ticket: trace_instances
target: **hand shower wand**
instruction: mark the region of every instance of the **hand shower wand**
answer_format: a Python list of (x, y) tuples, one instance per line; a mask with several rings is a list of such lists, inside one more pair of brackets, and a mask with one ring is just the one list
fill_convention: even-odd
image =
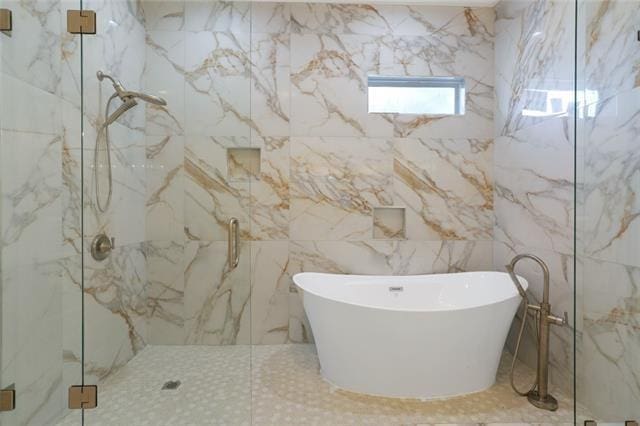
[[(127, 91), (122, 84), (111, 76), (100, 71), (97, 71), (96, 75), (99, 81), (106, 79), (110, 80), (115, 91), (110, 97), (107, 102), (103, 124), (99, 127), (96, 138), (96, 142), (94, 152), (94, 175), (96, 194), (96, 204), (99, 211), (104, 213), (108, 208), (111, 203), (113, 182), (112, 174), (109, 131), (109, 126), (127, 111), (139, 104), (135, 99), (140, 99), (148, 103), (161, 106), (166, 106), (167, 102), (162, 98), (138, 92)], [(98, 158), (100, 135), (103, 130), (105, 134), (106, 165), (108, 176), (108, 193), (106, 201), (103, 204), (100, 199), (100, 189), (98, 167)], [(109, 114), (111, 102), (116, 98), (120, 99), (122, 103), (113, 113)]]

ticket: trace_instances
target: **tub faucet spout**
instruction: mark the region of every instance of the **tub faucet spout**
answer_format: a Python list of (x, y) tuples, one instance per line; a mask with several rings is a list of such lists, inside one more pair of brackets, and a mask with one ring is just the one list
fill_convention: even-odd
[[(549, 348), (549, 337), (550, 325), (567, 325), (567, 316), (561, 318), (551, 314), (551, 306), (549, 300), (549, 270), (544, 261), (535, 255), (527, 254), (521, 254), (514, 257), (506, 269), (523, 299), (523, 316), (514, 355), (511, 372), (511, 383), (514, 390), (519, 394), (527, 397), (530, 403), (539, 408), (554, 411), (558, 409), (558, 402), (548, 391), (548, 370)], [(534, 312), (537, 319), (536, 330), (538, 334), (537, 343), (538, 348), (536, 381), (528, 392), (520, 392), (515, 386), (513, 380), (513, 372), (529, 309)], [(527, 296), (514, 271), (517, 263), (525, 257), (534, 261), (542, 268), (544, 285), (542, 303), (538, 306), (529, 304)]]

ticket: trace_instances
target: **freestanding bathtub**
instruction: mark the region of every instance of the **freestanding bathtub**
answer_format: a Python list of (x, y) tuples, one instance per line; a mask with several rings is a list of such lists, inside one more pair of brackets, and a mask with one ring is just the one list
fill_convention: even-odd
[[(521, 299), (508, 274), (497, 272), (470, 272), (413, 276), (372, 276), (313, 273), (299, 273), (294, 276), (294, 282), (302, 291), (303, 302), (315, 340), (323, 378), (334, 386), (350, 391), (381, 396), (425, 399), (439, 399), (481, 391), (490, 387), (495, 383), (498, 365), (507, 334)], [(528, 285), (525, 279), (519, 277), (524, 289)]]

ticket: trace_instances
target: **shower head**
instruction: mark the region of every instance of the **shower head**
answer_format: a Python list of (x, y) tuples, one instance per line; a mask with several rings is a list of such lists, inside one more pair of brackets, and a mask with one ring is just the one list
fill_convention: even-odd
[(121, 83), (110, 75), (106, 74), (101, 71), (97, 71), (96, 75), (99, 81), (103, 81), (105, 78), (111, 81), (114, 88), (118, 96), (125, 104), (129, 98), (137, 98), (149, 103), (161, 106), (166, 106), (167, 102), (163, 99), (159, 97), (139, 92), (133, 92), (127, 91)]
[(125, 95), (133, 98), (137, 98), (149, 103), (156, 105), (162, 106), (166, 106), (167, 102), (162, 98), (156, 96), (138, 92), (125, 92)]
[(167, 102), (163, 99), (159, 97), (138, 92), (133, 92), (127, 91), (121, 83), (110, 75), (106, 74), (99, 70), (96, 74), (99, 81), (103, 81), (105, 78), (111, 81), (112, 84), (116, 93), (110, 99), (117, 97), (123, 102), (105, 121), (105, 127), (116, 121), (122, 114), (137, 105), (136, 99), (140, 99), (148, 103), (161, 106), (166, 106)]
[(137, 105), (137, 101), (132, 97), (129, 97), (124, 99), (122, 104), (112, 113), (108, 117), (105, 121), (104, 126), (109, 126), (114, 122), (123, 114), (130, 109)]
[(106, 78), (111, 81), (114, 88), (118, 94), (118, 96), (122, 98), (122, 93), (126, 91), (120, 82), (109, 75), (104, 73), (103, 72), (99, 70), (96, 74), (99, 81), (104, 81), (102, 80)]

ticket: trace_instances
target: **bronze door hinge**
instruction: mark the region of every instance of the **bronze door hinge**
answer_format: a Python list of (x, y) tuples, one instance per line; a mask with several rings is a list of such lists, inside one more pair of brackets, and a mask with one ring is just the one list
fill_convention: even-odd
[(97, 407), (97, 385), (74, 385), (69, 387), (68, 402), (69, 409), (91, 409)]
[(12, 386), (5, 389), (0, 390), (0, 412), (9, 411), (14, 410), (16, 405), (15, 402), (15, 390)]
[(72, 34), (96, 34), (96, 12), (92, 10), (67, 10), (67, 31)]
[(0, 8), (0, 31), (12, 31), (12, 14), (11, 10), (2, 8)]

